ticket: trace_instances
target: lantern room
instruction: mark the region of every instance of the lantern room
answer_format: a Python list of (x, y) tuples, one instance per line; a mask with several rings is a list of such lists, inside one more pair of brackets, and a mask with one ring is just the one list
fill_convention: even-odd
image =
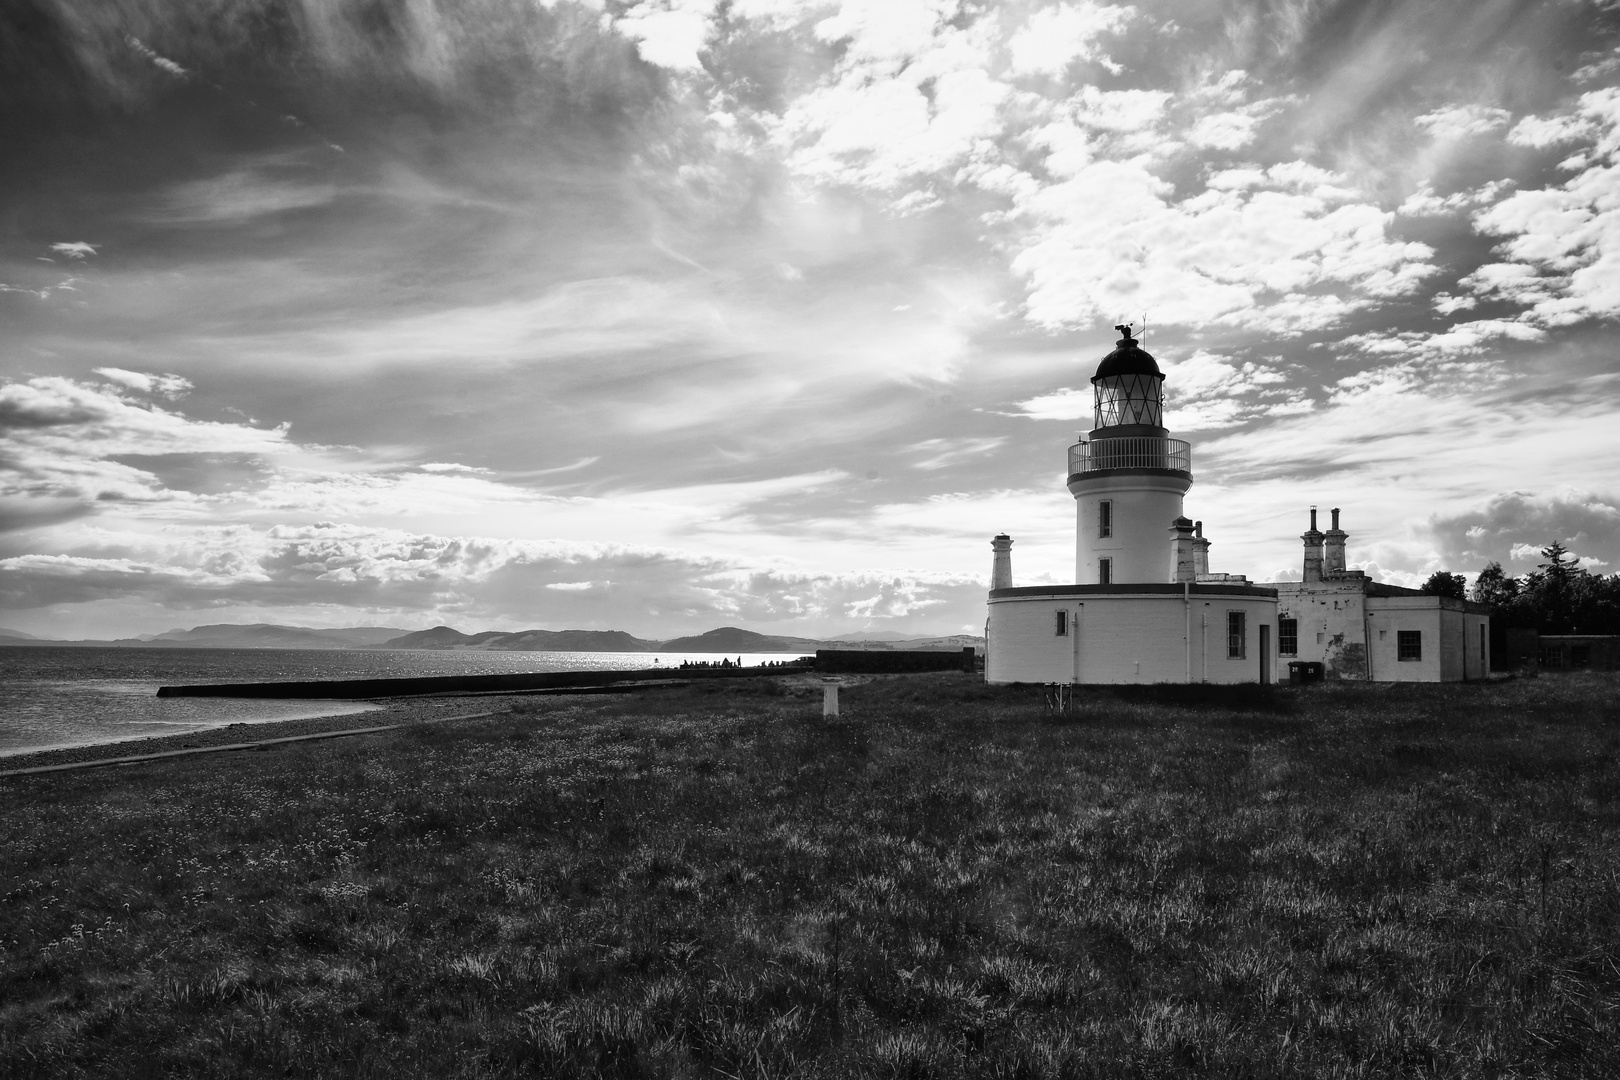
[(1132, 334), (1131, 323), (1114, 327), (1123, 335), (1114, 350), (1104, 358), (1091, 381), (1094, 387), (1094, 437), (1104, 429), (1121, 428), (1154, 429), (1150, 431), (1114, 432), (1109, 434), (1165, 434), (1162, 424), (1164, 375), (1160, 372), (1153, 357), (1139, 346)]

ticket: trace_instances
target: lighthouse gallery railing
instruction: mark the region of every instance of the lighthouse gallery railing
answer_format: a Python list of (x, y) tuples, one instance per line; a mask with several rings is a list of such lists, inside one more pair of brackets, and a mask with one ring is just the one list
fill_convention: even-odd
[(1147, 468), (1168, 469), (1191, 473), (1191, 445), (1183, 440), (1154, 437), (1121, 437), (1097, 439), (1072, 445), (1069, 450), (1069, 471), (1071, 475), (1120, 468)]

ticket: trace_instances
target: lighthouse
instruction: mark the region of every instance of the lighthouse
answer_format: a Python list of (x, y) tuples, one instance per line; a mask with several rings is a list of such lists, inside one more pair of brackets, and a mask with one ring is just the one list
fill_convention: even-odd
[(1103, 359), (1091, 381), (1094, 389), (1093, 429), (1069, 449), (1067, 486), (1076, 503), (1076, 584), (1150, 583), (1178, 580), (1175, 564), (1166, 552), (1166, 527), (1182, 517), (1183, 498), (1193, 482), (1190, 444), (1170, 437), (1162, 422), (1164, 377), (1153, 358), (1133, 337), (1130, 323), (1114, 327), (1122, 335), (1113, 351)]
[(1009, 535), (995, 536), (986, 628), (986, 680), (993, 683), (1100, 684), (1168, 682), (1265, 683), (1273, 680), (1277, 590), (1253, 585), (1240, 575), (1209, 572), (1202, 523), (1183, 516), (1183, 499), (1193, 483), (1190, 443), (1171, 437), (1163, 422), (1165, 376), (1126, 323), (1116, 327), (1121, 338), (1094, 371), (1091, 430), (1068, 449), (1067, 487), (1076, 507), (1075, 584), (1013, 585)]

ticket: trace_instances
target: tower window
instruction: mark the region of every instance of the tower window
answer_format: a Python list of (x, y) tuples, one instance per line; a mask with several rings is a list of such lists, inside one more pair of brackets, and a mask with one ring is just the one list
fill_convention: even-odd
[(1288, 656), (1296, 656), (1298, 652), (1298, 620), (1294, 618), (1278, 618), (1278, 649), (1279, 655)]
[(1068, 612), (1065, 610), (1057, 610), (1055, 613), (1055, 636), (1067, 636), (1069, 631)]
[(1240, 611), (1228, 611), (1228, 658), (1241, 659), (1246, 657), (1246, 612)]
[(1100, 558), (1099, 565), (1098, 583), (1104, 585), (1111, 584), (1112, 574), (1112, 562), (1111, 558)]
[(1411, 630), (1398, 630), (1397, 635), (1397, 661), (1422, 661), (1421, 631)]
[(1111, 500), (1104, 500), (1099, 503), (1098, 536), (1103, 538), (1112, 537), (1113, 516)]

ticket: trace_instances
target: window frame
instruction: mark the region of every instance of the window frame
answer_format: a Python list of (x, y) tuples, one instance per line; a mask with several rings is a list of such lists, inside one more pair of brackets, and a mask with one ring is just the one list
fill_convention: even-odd
[(1113, 538), (1113, 501), (1109, 499), (1099, 500), (1098, 533), (1098, 538)]
[(1396, 649), (1398, 662), (1422, 662), (1422, 630), (1413, 630), (1397, 629), (1397, 636)]
[(1279, 617), (1277, 627), (1278, 656), (1285, 656), (1298, 657), (1298, 626), (1299, 622), (1298, 618)]
[(1113, 584), (1112, 575), (1112, 557), (1099, 557), (1098, 584), (1103, 585), (1109, 585)]
[(1227, 659), (1247, 659), (1247, 612), (1242, 610), (1227, 610)]
[(1057, 609), (1054, 613), (1054, 636), (1059, 637), (1064, 637), (1069, 636), (1069, 612), (1065, 609)]

